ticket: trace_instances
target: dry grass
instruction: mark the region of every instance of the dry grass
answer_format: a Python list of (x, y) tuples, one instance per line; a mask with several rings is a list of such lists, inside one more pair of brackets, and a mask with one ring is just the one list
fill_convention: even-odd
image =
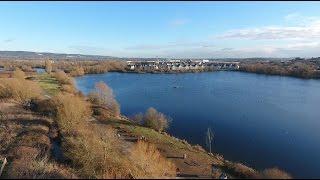
[(20, 69), (18, 68), (13, 72), (12, 77), (15, 78), (16, 78), (20, 80), (24, 80), (25, 78), (25, 73)]
[(52, 123), (50, 119), (45, 118), (22, 108), (22, 106), (15, 103), (2, 103), (0, 106), (0, 111), (6, 116), (1, 120), (0, 139), (0, 153), (8, 158), (8, 164), (5, 168), (3, 176), (5, 178), (21, 178), (34, 179), (43, 178), (70, 178), (74, 177), (68, 168), (60, 166), (53, 162), (50, 162), (47, 157), (50, 155), (51, 142), (48, 136), (50, 124)]
[(54, 100), (57, 106), (57, 121), (62, 137), (62, 149), (66, 158), (71, 160), (73, 166), (79, 176), (86, 178), (101, 178), (128, 177), (129, 175), (128, 169), (130, 169), (129, 164), (124, 155), (119, 154), (120, 152), (116, 147), (117, 143), (115, 138), (115, 134), (110, 130), (104, 131), (100, 131), (87, 121), (90, 116), (89, 104), (81, 98), (77, 96), (69, 94), (59, 94)]
[(107, 121), (114, 118), (115, 116), (113, 112), (109, 109), (106, 108), (102, 106), (96, 106), (94, 105), (92, 106), (93, 110), (93, 114), (96, 118), (97, 120), (102, 121)]
[(53, 74), (53, 75), (60, 84), (67, 84), (71, 85), (74, 84), (73, 79), (67, 75), (64, 71), (59, 70), (57, 71)]
[(91, 112), (89, 104), (85, 101), (79, 97), (71, 94), (63, 94), (61, 93), (56, 96), (53, 100), (56, 106), (57, 112), (57, 120), (60, 128), (63, 132), (68, 134), (71, 133), (71, 135), (73, 130), (74, 132), (74, 128), (80, 125), (85, 123), (85, 122), (91, 114)]
[(225, 165), (226, 170), (230, 172), (232, 174), (237, 177), (246, 178), (259, 178), (259, 173), (253, 169), (246, 166), (240, 163), (238, 163), (226, 162)]
[(8, 78), (4, 79), (0, 79), (0, 98), (12, 98), (21, 103), (24, 103), (29, 101), (32, 99), (37, 98), (41, 95), (42, 91), (38, 84), (32, 81), (14, 78)]
[(143, 177), (151, 178), (172, 177), (176, 175), (176, 168), (174, 164), (166, 159), (167, 158), (163, 157), (154, 145), (139, 141), (138, 142), (132, 149), (131, 152), (130, 157), (134, 163), (140, 170), (140, 175), (139, 173), (140, 178)]
[(193, 148), (201, 152), (206, 152), (206, 150), (201, 146), (197, 144), (197, 145), (192, 146), (195, 147)]
[(29, 160), (35, 159), (40, 153), (40, 151), (36, 148), (35, 148), (28, 146), (24, 146), (22, 145), (17, 147), (12, 150), (11, 155), (12, 156), (16, 159), (24, 159), (28, 161)]
[(28, 158), (29, 159), (24, 158), (14, 159), (7, 171), (6, 174), (7, 174), (7, 178), (28, 179), (47, 179), (76, 178), (76, 176), (67, 168), (56, 164), (56, 163), (47, 161), (49, 159), (45, 157), (40, 159)]
[(277, 168), (269, 168), (271, 169), (266, 169), (261, 173), (262, 177), (262, 178), (269, 179), (292, 179), (292, 176), (289, 174)]
[(76, 94), (78, 92), (76, 88), (75, 89), (74, 85), (70, 84), (69, 85), (65, 84), (66, 85), (62, 85), (61, 88), (62, 91), (72, 94)]
[(55, 115), (57, 111), (56, 109), (56, 105), (54, 101), (55, 100), (49, 99), (36, 99), (31, 101), (32, 105), (32, 106), (31, 110), (35, 112), (39, 113), (46, 116), (50, 116)]

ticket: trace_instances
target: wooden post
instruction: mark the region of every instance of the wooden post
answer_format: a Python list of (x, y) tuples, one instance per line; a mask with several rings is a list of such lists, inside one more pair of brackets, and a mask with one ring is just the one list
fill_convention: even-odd
[[(104, 148), (104, 164), (106, 164), (106, 152), (107, 148), (105, 146)], [(105, 178), (106, 173), (106, 169), (104, 169), (103, 179), (104, 178)]]
[(0, 177), (1, 177), (3, 170), (7, 162), (7, 159), (5, 157), (1, 166), (0, 173)]
[(187, 158), (187, 154), (183, 154), (183, 159), (186, 159)]

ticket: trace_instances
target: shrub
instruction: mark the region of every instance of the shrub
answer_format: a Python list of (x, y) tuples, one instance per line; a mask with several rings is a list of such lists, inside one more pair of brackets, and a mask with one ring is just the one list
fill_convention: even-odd
[(69, 85), (65, 84), (61, 86), (61, 90), (65, 92), (71, 93), (72, 94), (76, 94), (77, 93), (77, 89), (72, 85)]
[(73, 79), (67, 75), (64, 71), (59, 70), (55, 72), (54, 75), (54, 76), (60, 84), (67, 84), (71, 85), (69, 84), (74, 84)]
[(287, 173), (277, 168), (269, 168), (271, 169), (266, 169), (260, 174), (262, 174), (262, 178), (271, 179), (292, 179), (291, 175), (290, 175)]
[(91, 92), (89, 93), (88, 97), (91, 102), (99, 106), (103, 106), (110, 110), (115, 116), (119, 116), (120, 114), (120, 107), (114, 96), (112, 89), (109, 87), (103, 82), (99, 82), (95, 84), (95, 89)]
[(140, 113), (136, 114), (129, 118), (134, 122), (140, 124), (142, 124), (144, 115), (142, 114), (144, 113)]
[(11, 87), (13, 83), (8, 79), (0, 79), (0, 98), (2, 99), (7, 98), (11, 98), (13, 96), (13, 92), (12, 92), (10, 87)]
[(31, 102), (31, 110), (42, 114), (43, 115), (52, 116), (50, 115), (55, 115), (57, 111), (56, 108), (56, 106), (53, 100), (51, 99), (33, 99)]
[(22, 80), (25, 79), (25, 74), (21, 69), (17, 68), (16, 68), (17, 69), (13, 72), (12, 77), (18, 79)]
[(53, 100), (56, 106), (57, 112), (57, 120), (59, 124), (60, 127), (64, 132), (69, 133), (73, 131), (73, 127), (85, 122), (90, 115), (91, 111), (88, 103), (82, 99), (80, 97), (69, 94), (61, 94), (61, 93), (56, 96)]
[(230, 171), (237, 177), (246, 178), (257, 178), (259, 177), (259, 173), (253, 169), (246, 166), (240, 163), (235, 163), (227, 162), (226, 164), (226, 168)]
[(69, 73), (71, 74), (69, 75), (74, 76), (81, 76), (85, 74), (83, 67), (77, 67)]
[(22, 71), (27, 72), (34, 72), (34, 71), (30, 65), (22, 65), (21, 67)]
[(70, 160), (80, 177), (89, 178), (108, 178), (121, 177), (123, 178), (128, 177), (130, 167), (127, 158), (126, 160), (117, 147), (118, 143), (114, 132), (110, 129), (104, 129), (104, 131), (88, 123), (87, 119), (90, 117), (89, 105), (84, 99), (74, 95), (68, 94), (59, 94), (54, 100), (57, 107), (57, 116), (56, 114), (57, 121), (62, 137), (62, 149), (65, 157)]
[(168, 117), (166, 117), (163, 113), (159, 112), (155, 109), (151, 107), (151, 108), (148, 109), (144, 115), (143, 120), (143, 125), (150, 128), (154, 129), (160, 132), (166, 130), (169, 126), (169, 122)]
[(6, 79), (0, 79), (0, 98), (12, 98), (21, 103), (25, 103), (30, 101), (35, 98), (38, 98), (41, 94), (42, 91), (38, 84), (34, 82), (22, 79), (12, 78), (8, 78)]
[(99, 135), (98, 130), (93, 128), (89, 126), (83, 126), (80, 130), (79, 126), (77, 129), (78, 133), (76, 137), (72, 136), (68, 136), (63, 139), (62, 146), (65, 156), (71, 160), (78, 173), (81, 177), (92, 178), (113, 178), (118, 177), (123, 178), (128, 177), (130, 167), (129, 166), (129, 162), (125, 158), (123, 154), (120, 154), (120, 150), (116, 148), (118, 143), (117, 144), (114, 134), (107, 130), (106, 130), (104, 134)]
[(110, 110), (102, 107), (96, 106), (94, 106), (93, 109), (93, 114), (97, 116), (96, 119), (102, 121), (107, 120), (111, 118), (114, 118), (115, 117), (114, 113), (110, 112)]
[(50, 60), (46, 60), (45, 63), (45, 68), (46, 72), (50, 74), (52, 70), (52, 64)]
[(149, 144), (141, 141), (138, 141), (133, 147), (131, 151), (130, 156), (131, 159), (138, 168), (140, 171), (139, 178), (143, 177), (154, 178), (168, 177), (172, 177), (176, 175), (176, 169), (174, 164), (163, 157), (153, 144)]

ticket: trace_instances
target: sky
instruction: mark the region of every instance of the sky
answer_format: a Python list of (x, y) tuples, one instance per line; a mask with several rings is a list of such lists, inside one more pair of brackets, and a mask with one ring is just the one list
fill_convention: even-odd
[(203, 2), (144, 2), (139, 2), (0, 2), (0, 51), (26, 51), (64, 53), (70, 53), (124, 57), (153, 57), (176, 58), (231, 58), (238, 57), (242, 58), (249, 57), (320, 57), (320, 2)]

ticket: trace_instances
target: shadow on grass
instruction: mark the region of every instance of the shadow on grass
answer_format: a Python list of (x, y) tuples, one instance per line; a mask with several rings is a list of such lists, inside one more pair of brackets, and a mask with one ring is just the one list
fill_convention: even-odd
[(220, 169), (224, 172), (234, 177), (239, 178), (250, 178), (250, 177), (235, 171), (234, 168), (230, 167), (226, 165), (216, 165), (216, 167)]
[(185, 177), (183, 178), (188, 177), (200, 177), (198, 175), (192, 174), (187, 174), (181, 173), (176, 175), (178, 176), (176, 177)]
[(184, 159), (184, 157), (178, 156), (168, 156), (165, 158), (174, 159)]
[(127, 125), (138, 126), (142, 127), (142, 126), (133, 122), (127, 121), (116, 119), (108, 119), (104, 120), (98, 120), (94, 123), (99, 124), (110, 125), (114, 126), (121, 125)]
[(18, 118), (11, 120), (11, 121), (21, 125), (26, 126), (38, 125), (50, 127), (51, 123), (51, 122), (48, 121), (43, 119), (36, 119), (28, 120), (24, 118)]

